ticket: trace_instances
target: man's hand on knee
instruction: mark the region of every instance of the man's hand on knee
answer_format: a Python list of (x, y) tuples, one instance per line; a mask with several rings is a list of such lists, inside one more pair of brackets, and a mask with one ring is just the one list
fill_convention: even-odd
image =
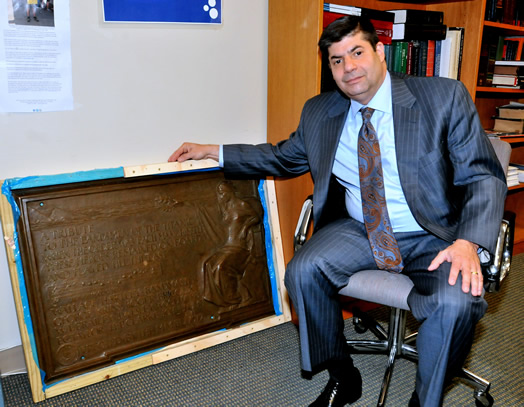
[(461, 239), (457, 239), (454, 243), (438, 253), (428, 268), (429, 271), (436, 270), (442, 263), (446, 261), (451, 263), (451, 269), (449, 279), (449, 284), (453, 285), (456, 283), (459, 273), (462, 273), (462, 289), (465, 293), (469, 292), (471, 287), (471, 294), (475, 296), (481, 296), (483, 288), (483, 277), (479, 259), (477, 253), (478, 246), (471, 242)]

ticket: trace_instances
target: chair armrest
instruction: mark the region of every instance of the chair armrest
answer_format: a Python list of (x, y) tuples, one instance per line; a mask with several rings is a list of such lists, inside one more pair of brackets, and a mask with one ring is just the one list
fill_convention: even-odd
[(506, 212), (501, 223), (495, 251), (492, 255), (488, 255), (484, 259), (481, 255), (481, 264), (484, 280), (484, 287), (487, 292), (498, 292), (503, 279), (508, 275), (511, 264), (515, 216), (515, 214), (510, 212)]
[(307, 237), (307, 232), (311, 219), (312, 212), (313, 206), (313, 200), (311, 194), (304, 202), (302, 208), (297, 224), (295, 231), (294, 238), (294, 248), (295, 252), (299, 250), (303, 245), (306, 241)]

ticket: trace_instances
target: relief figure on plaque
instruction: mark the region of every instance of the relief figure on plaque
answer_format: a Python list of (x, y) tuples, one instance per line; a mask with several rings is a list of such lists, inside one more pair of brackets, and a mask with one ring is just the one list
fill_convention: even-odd
[(225, 181), (218, 184), (217, 189), (218, 204), (227, 233), (226, 240), (220, 245), (204, 260), (202, 268), (204, 279), (204, 299), (218, 306), (233, 309), (248, 302), (251, 298), (251, 292), (244, 280), (246, 274), (252, 272), (255, 264), (253, 228), (260, 224), (261, 218), (255, 209), (247, 202), (237, 197), (233, 185)]

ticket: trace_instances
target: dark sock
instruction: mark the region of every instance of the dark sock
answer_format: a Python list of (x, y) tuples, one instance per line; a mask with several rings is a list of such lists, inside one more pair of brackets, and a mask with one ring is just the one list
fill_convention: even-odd
[(420, 402), (417, 394), (415, 390), (412, 394), (411, 398), (409, 402), (408, 407), (420, 407)]
[(336, 360), (331, 362), (328, 368), (328, 373), (329, 371), (330, 378), (338, 382), (343, 382), (350, 381), (354, 378), (356, 368), (354, 367), (352, 359), (348, 358), (349, 359)]

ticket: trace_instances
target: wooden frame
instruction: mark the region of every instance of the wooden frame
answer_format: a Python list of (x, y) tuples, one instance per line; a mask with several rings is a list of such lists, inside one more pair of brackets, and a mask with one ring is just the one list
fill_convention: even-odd
[[(0, 213), (16, 310), (33, 401), (37, 402), (148, 366), (175, 358), (247, 335), (291, 320), (290, 304), (283, 283), (285, 269), (275, 189), (273, 180), (266, 180), (264, 187), (267, 214), (271, 232), (272, 255), (277, 283), (278, 297), (282, 314), (267, 317), (234, 328), (206, 334), (169, 345), (160, 349), (119, 361), (113, 365), (60, 381), (48, 386), (43, 386), (40, 370), (36, 362), (37, 356), (31, 343), (31, 335), (32, 327), (27, 326), (25, 316), (29, 311), (28, 306), (23, 303), (22, 290), (25, 290), (25, 283), (19, 269), (22, 263), (16, 261), (19, 256), (15, 233), (15, 222), (11, 205), (6, 195), (1, 193), (0, 204)], [(123, 168), (123, 177), (129, 177), (209, 169), (217, 166), (213, 160), (203, 160), (183, 163), (165, 163)], [(3, 192), (5, 180), (2, 185)]]

